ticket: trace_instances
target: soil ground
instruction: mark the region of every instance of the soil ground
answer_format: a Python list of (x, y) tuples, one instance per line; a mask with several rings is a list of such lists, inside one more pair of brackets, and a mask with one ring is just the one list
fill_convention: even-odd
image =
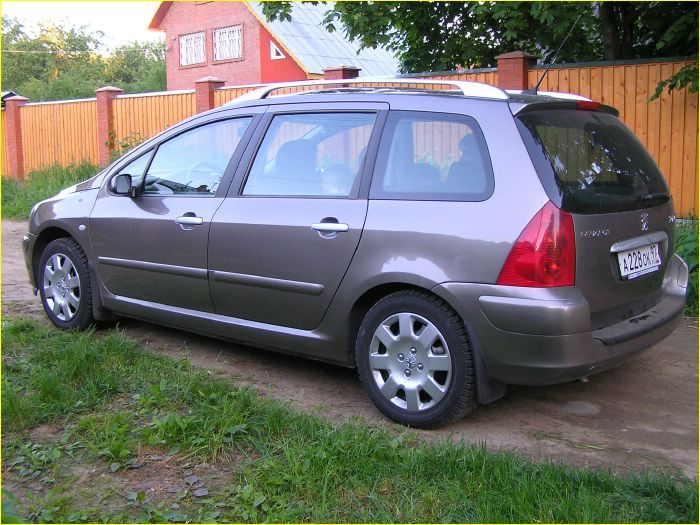
[[(575, 382), (545, 387), (512, 387), (504, 398), (492, 404), (479, 407), (473, 415), (445, 428), (421, 433), (427, 439), (448, 437), (486, 445), (490, 450), (512, 450), (532, 458), (549, 458), (572, 465), (602, 467), (622, 474), (642, 468), (681, 470), (687, 476), (698, 478), (698, 337), (697, 318), (688, 318), (666, 339), (631, 361), (615, 369), (590, 377), (588, 382)], [(391, 425), (374, 407), (364, 392), (354, 371), (245, 346), (219, 341), (142, 322), (123, 320), (118, 325), (153, 351), (175, 356), (189, 355), (194, 364), (230, 376), (262, 392), (303, 409), (318, 412), (338, 422), (358, 415), (370, 422)], [(20, 246), (26, 223), (2, 221), (2, 313), (43, 316), (39, 299), (33, 295), (29, 286)]]

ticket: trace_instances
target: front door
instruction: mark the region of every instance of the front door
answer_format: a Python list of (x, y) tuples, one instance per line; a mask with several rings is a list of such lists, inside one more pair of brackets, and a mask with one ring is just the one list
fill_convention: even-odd
[(379, 113), (386, 105), (375, 104), (373, 108), (351, 111), (345, 106), (343, 112), (323, 105), (323, 110), (292, 111), (288, 108), (276, 107), (274, 113), (266, 115), (266, 129), (244, 181), (231, 187), (233, 195), (224, 202), (214, 217), (210, 234), (209, 256), (210, 284), (216, 313), (271, 324), (310, 330), (320, 323), (352, 259), (361, 235), (367, 209), (366, 196), (358, 199), (368, 148), (376, 142), (375, 127)]
[(211, 122), (187, 130), (166, 140), (118, 170), (115, 174), (128, 173), (142, 185), (143, 193), (135, 198), (114, 194), (110, 189), (110, 181), (102, 188), (90, 218), (91, 237), (98, 271), (107, 291), (118, 296), (209, 312), (213, 310), (209, 291), (207, 271), (207, 247), (211, 219), (223, 200), (230, 178), (226, 176), (235, 153), (253, 119), (250, 115)]

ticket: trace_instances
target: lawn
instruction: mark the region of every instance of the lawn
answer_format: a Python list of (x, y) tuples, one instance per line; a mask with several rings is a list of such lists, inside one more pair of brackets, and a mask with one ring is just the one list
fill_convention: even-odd
[(192, 366), (187, 360), (171, 360), (146, 351), (115, 328), (83, 333), (63, 333), (31, 319), (4, 319), (2, 326), (2, 395), (3, 467), (4, 511), (14, 508), (22, 520), (52, 522), (205, 522), (631, 522), (698, 522), (697, 483), (672, 472), (645, 472), (622, 477), (600, 470), (582, 470), (548, 462), (529, 461), (511, 453), (492, 453), (482, 447), (446, 440), (430, 444), (402, 426), (376, 427), (359, 420), (337, 425), (319, 416), (298, 411), (236, 384), (233, 380)]

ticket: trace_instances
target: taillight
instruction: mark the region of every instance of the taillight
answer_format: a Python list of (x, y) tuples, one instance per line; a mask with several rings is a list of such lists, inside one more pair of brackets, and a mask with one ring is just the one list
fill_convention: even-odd
[(600, 110), (601, 106), (601, 102), (592, 101), (578, 100), (576, 103), (576, 109), (581, 110), (585, 110), (596, 111)]
[(548, 287), (573, 286), (575, 281), (575, 238), (572, 216), (556, 207), (550, 200), (533, 218), (520, 235), (509, 254), (496, 283), (502, 285), (529, 287)]

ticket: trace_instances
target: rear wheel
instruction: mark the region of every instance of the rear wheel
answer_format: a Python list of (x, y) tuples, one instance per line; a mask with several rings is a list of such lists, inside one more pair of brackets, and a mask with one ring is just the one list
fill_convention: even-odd
[(49, 319), (55, 326), (64, 329), (69, 329), (73, 328), (84, 329), (94, 323), (92, 307), (91, 285), (87, 258), (79, 244), (75, 240), (68, 238), (60, 238), (49, 243), (44, 250), (40, 262), (38, 281), (42, 304)]
[(473, 360), (463, 322), (457, 313), (444, 301), (426, 292), (406, 290), (391, 294), (375, 304), (366, 315), (359, 330), (356, 345), (356, 363), (360, 377), (371, 399), (382, 412), (393, 420), (410, 426), (428, 428), (454, 421), (473, 411), (476, 406), (476, 392)]

